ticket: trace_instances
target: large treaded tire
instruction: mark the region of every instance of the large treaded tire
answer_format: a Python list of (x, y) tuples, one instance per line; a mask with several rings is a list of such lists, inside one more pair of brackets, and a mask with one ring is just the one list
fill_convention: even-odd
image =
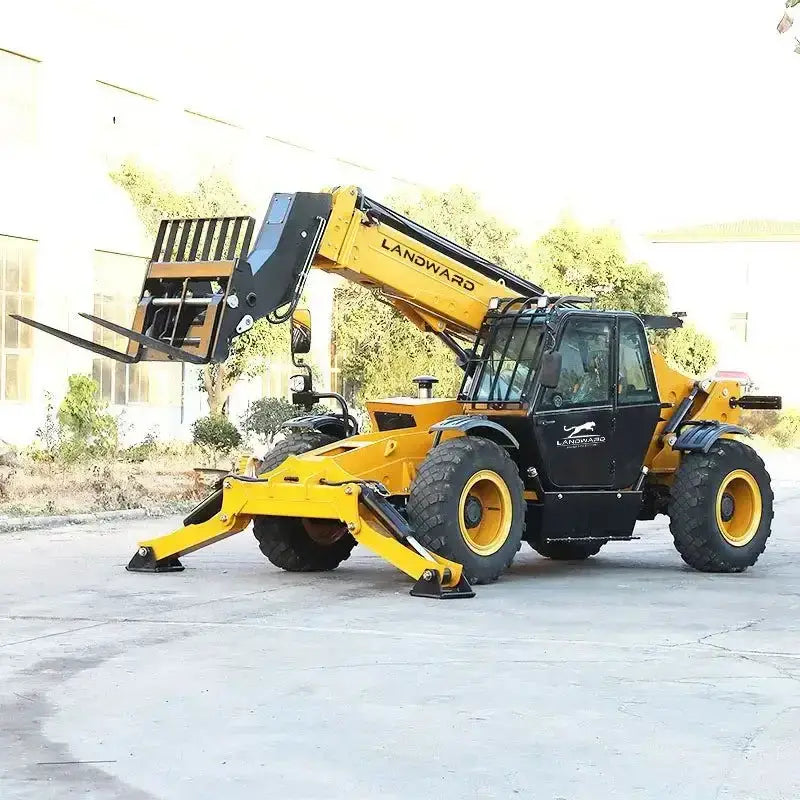
[[(671, 489), (669, 506), (670, 528), (676, 548), (684, 561), (693, 568), (704, 572), (725, 573), (741, 572), (755, 564), (765, 547), (770, 534), (773, 515), (773, 494), (770, 483), (770, 478), (763, 461), (751, 447), (735, 440), (720, 440), (714, 444), (708, 454), (692, 453), (684, 455)], [(724, 479), (734, 470), (745, 470), (754, 478), (760, 491), (762, 508), (760, 523), (751, 540), (742, 546), (732, 545), (722, 534), (717, 519), (717, 495)]]
[(561, 542), (557, 541), (549, 542), (530, 542), (532, 548), (538, 553), (544, 557), (554, 560), (585, 560), (592, 556), (597, 554), (606, 541), (588, 542)]
[[(472, 584), (483, 584), (493, 582), (509, 567), (519, 548), (525, 525), (524, 487), (516, 465), (505, 450), (494, 442), (476, 437), (459, 437), (440, 444), (431, 451), (420, 466), (410, 489), (407, 511), (409, 521), (419, 542), (433, 552), (463, 565), (465, 575)], [(469, 480), (481, 470), (490, 470), (501, 477), (509, 491), (511, 506), (511, 523), (506, 539), (496, 552), (482, 555), (471, 549), (462, 534), (459, 521), (461, 496)]]
[[(300, 518), (259, 516), (253, 520), (253, 531), (261, 551), (273, 565), (285, 570), (294, 572), (331, 571), (348, 558), (356, 543), (355, 539), (347, 532), (331, 544), (320, 544), (311, 538)], [(299, 455), (336, 441), (335, 437), (315, 432), (293, 434), (277, 445), (265, 456), (259, 474), (276, 469), (289, 455)]]

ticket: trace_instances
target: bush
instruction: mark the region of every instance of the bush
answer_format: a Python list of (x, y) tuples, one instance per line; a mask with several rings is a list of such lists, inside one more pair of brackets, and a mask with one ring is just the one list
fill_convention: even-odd
[(87, 456), (109, 456), (117, 450), (119, 433), (117, 419), (110, 414), (105, 413), (106, 403), (99, 395), (99, 385), (89, 376), (77, 374), (68, 377), (68, 389), (58, 409), (57, 419), (60, 427), (59, 436), (59, 457), (71, 460)]
[(61, 436), (60, 427), (56, 415), (53, 395), (49, 392), (44, 393), (46, 405), (45, 420), (41, 426), (37, 428), (35, 434), (41, 445), (33, 444), (27, 453), (34, 461), (54, 461), (58, 454)]
[(778, 421), (772, 433), (772, 437), (778, 446), (786, 448), (800, 446), (800, 411), (793, 409), (780, 413)]
[(35, 462), (50, 462), (57, 461), (70, 462), (86, 458), (110, 456), (116, 453), (119, 439), (119, 421), (113, 416), (105, 411), (107, 403), (99, 396), (99, 386), (90, 376), (77, 374), (69, 376), (67, 391), (56, 413), (52, 394), (45, 393), (46, 409), (44, 422), (36, 431), (37, 441), (27, 449), (27, 455)]
[(680, 328), (663, 333), (657, 333), (654, 338), (654, 346), (664, 357), (672, 367), (687, 375), (694, 377), (700, 377), (709, 372), (716, 362), (716, 348), (711, 338), (701, 332), (692, 323), (686, 323)]
[(192, 426), (193, 442), (211, 459), (215, 468), (220, 459), (230, 454), (233, 450), (241, 445), (241, 435), (236, 427), (225, 417), (221, 415), (213, 416), (209, 415), (196, 420)]
[(120, 452), (119, 456), (121, 460), (133, 463), (140, 463), (155, 456), (158, 450), (158, 440), (156, 431), (149, 431), (140, 442), (124, 449)]
[(800, 409), (787, 409), (782, 411), (768, 410), (743, 410), (741, 416), (741, 425), (754, 434), (781, 448), (800, 447)]
[[(242, 430), (247, 434), (255, 437), (267, 444), (269, 444), (284, 422), (294, 417), (307, 413), (302, 406), (294, 405), (281, 398), (266, 397), (252, 402), (240, 419)], [(320, 405), (315, 405), (311, 411), (317, 413), (323, 413), (328, 410)]]

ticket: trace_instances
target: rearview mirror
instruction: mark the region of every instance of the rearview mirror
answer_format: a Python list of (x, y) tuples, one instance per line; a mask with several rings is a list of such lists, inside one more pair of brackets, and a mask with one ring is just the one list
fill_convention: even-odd
[(298, 308), (293, 311), (291, 321), (291, 350), (293, 355), (301, 355), (309, 353), (311, 348), (311, 318), (310, 311), (305, 308)]
[(543, 355), (540, 371), (540, 384), (546, 388), (555, 388), (558, 386), (562, 365), (562, 353), (555, 351), (553, 352), (548, 352)]

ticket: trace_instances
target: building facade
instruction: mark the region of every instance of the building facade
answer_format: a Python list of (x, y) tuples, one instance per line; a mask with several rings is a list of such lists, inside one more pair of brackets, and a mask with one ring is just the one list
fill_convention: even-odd
[[(44, 418), (48, 395), (58, 402), (72, 373), (93, 374), (113, 412), (122, 415), (123, 429), (132, 440), (153, 429), (162, 438), (186, 437), (192, 421), (207, 410), (195, 367), (162, 363), (127, 365), (104, 359), (16, 323), (8, 313), (20, 313), (112, 347), (123, 344), (113, 333), (95, 328), (76, 314), (85, 310), (125, 325), (130, 324), (151, 243), (127, 193), (108, 177), (127, 159), (157, 173), (178, 190), (190, 189), (202, 178), (218, 172), (231, 180), (257, 217), (264, 212), (273, 191), (318, 190), (323, 186), (355, 183), (378, 198), (402, 188), (402, 181), (310, 148), (270, 137), (268, 130), (253, 129), (218, 117), (213, 107), (188, 107), (177, 90), (164, 97), (143, 90), (133, 77), (124, 84), (105, 72), (102, 61), (76, 59), (76, 41), (51, 35), (39, 39), (30, 25), (17, 37), (11, 25), (0, 36), (0, 93), (0, 167), (5, 191), (0, 194), (0, 439), (19, 444), (30, 443)], [(307, 290), (314, 319), (313, 357), (326, 386), (330, 381), (330, 321), (332, 278), (313, 274)], [(237, 387), (231, 399), (231, 415), (240, 414), (253, 396), (285, 394), (289, 357), (268, 364), (263, 377)]]
[(800, 406), (800, 375), (793, 367), (794, 348), (800, 340), (795, 320), (797, 299), (800, 288), (800, 222), (743, 221), (717, 225), (707, 225), (655, 233), (650, 236), (647, 257), (652, 266), (662, 271), (667, 279), (673, 309), (686, 312), (688, 318), (700, 329), (712, 337), (717, 345), (719, 370), (747, 372), (762, 393), (783, 395), (787, 405)]

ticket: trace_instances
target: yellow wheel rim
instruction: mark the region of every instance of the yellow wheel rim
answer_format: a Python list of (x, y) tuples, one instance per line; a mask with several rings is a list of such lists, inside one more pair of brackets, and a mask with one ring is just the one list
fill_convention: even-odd
[(503, 478), (494, 471), (482, 470), (472, 475), (462, 491), (459, 504), (459, 521), (461, 533), (468, 547), (476, 553), (483, 556), (491, 555), (499, 550), (508, 538), (512, 521), (512, 505), (510, 492)]
[(755, 478), (745, 470), (734, 470), (727, 475), (721, 483), (716, 500), (716, 517), (718, 528), (727, 542), (734, 546), (740, 547), (749, 543), (755, 535), (760, 525), (762, 514), (762, 502), (761, 493)]

